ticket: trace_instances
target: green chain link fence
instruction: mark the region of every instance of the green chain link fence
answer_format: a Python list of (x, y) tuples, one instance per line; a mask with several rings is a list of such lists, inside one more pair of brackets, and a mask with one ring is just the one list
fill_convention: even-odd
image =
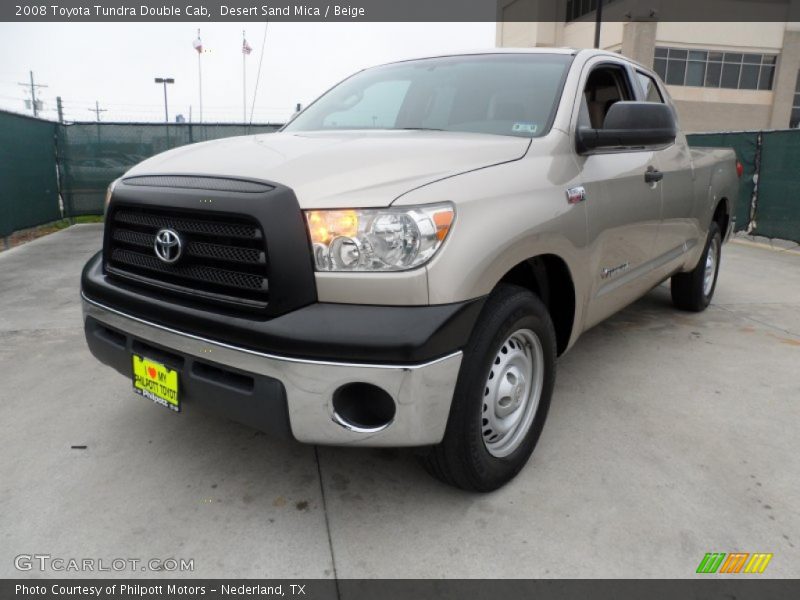
[(800, 159), (800, 129), (790, 130), (696, 134), (687, 136), (691, 146), (730, 147), (736, 151), (737, 157), (744, 167), (737, 204), (737, 230), (745, 230), (753, 234), (773, 238), (785, 239), (800, 242)]
[(800, 130), (776, 131), (764, 132), (761, 153), (760, 169), (754, 233), (768, 237), (786, 239), (800, 242)]
[(160, 124), (118, 123), (74, 123), (62, 124), (0, 111), (0, 238), (4, 239), (14, 231), (54, 221), (64, 217), (102, 214), (105, 191), (109, 183), (144, 159), (169, 149), (191, 143), (241, 135), (273, 132), (281, 126), (269, 124), (198, 124), (182, 123)]
[(241, 135), (274, 132), (280, 125), (203, 124), (71, 123), (59, 128), (58, 149), (62, 177), (61, 186), (67, 216), (102, 214), (105, 191), (109, 183), (120, 176), (131, 167), (145, 159), (166, 150), (191, 143)]
[(58, 127), (56, 123), (13, 114), (0, 112), (0, 238), (4, 238), (16, 230), (55, 220), (60, 217), (55, 142)]

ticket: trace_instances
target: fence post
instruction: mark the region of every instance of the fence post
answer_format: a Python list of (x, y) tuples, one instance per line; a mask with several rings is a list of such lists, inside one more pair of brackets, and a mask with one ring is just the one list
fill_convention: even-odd
[(763, 131), (758, 131), (756, 138), (756, 146), (754, 158), (754, 177), (753, 175), (754, 185), (751, 200), (749, 217), (747, 227), (745, 231), (748, 234), (752, 234), (752, 231), (757, 228), (757, 221), (756, 223), (759, 192), (761, 160), (761, 155), (763, 140)]
[[(65, 200), (64, 187), (64, 175), (63, 168), (64, 158), (60, 138), (66, 133), (66, 126), (62, 121), (54, 126), (54, 148), (56, 169), (57, 193), (61, 218), (69, 217), (69, 221), (70, 225), (75, 224)], [(60, 106), (60, 96), (59, 98), (59, 108)]]

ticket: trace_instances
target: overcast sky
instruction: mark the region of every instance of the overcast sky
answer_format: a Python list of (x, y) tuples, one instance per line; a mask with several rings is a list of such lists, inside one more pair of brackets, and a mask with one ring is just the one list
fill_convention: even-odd
[[(17, 84), (29, 80), (29, 71), (33, 69), (36, 82), (49, 85), (37, 91), (44, 104), (43, 117), (56, 119), (56, 95), (62, 97), (67, 120), (93, 120), (96, 115), (88, 110), (99, 100), (102, 120), (163, 121), (163, 87), (152, 82), (155, 76), (173, 77), (176, 81), (168, 90), (170, 121), (180, 112), (188, 119), (191, 104), (194, 121), (198, 119), (198, 57), (192, 46), (199, 26), (206, 51), (202, 57), (203, 121), (242, 121), (242, 28), (253, 51), (246, 59), (247, 79), (247, 110), (249, 115), (265, 30), (264, 23), (202, 23), (127, 24), (123, 23), (0, 24), (0, 107), (24, 113), (24, 101), (30, 90)], [(457, 50), (495, 47), (495, 23), (270, 23), (268, 29), (253, 122), (281, 121), (291, 114), (296, 102), (307, 104), (327, 88), (358, 69), (396, 59)]]

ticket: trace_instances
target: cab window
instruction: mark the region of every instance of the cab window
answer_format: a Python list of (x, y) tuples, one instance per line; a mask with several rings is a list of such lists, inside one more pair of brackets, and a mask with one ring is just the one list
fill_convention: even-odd
[(613, 104), (620, 101), (629, 101), (635, 99), (624, 67), (614, 65), (601, 65), (592, 70), (586, 82), (581, 99), (581, 106), (578, 121), (578, 126), (596, 129), (602, 129), (606, 114)]
[(664, 103), (662, 95), (654, 78), (640, 71), (637, 71), (637, 77), (642, 88), (645, 94), (645, 101), (659, 103)]

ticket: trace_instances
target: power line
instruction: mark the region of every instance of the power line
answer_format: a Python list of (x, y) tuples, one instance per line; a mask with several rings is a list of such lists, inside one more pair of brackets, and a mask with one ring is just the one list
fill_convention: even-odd
[[(138, 109), (121, 107), (111, 104), (104, 104), (100, 109), (102, 119), (109, 121), (127, 121), (138, 122), (164, 120), (163, 107), (155, 106), (151, 109)], [(291, 115), (291, 110), (284, 108), (273, 109), (257, 107), (251, 112), (252, 122), (285, 122)], [(96, 114), (97, 105), (91, 106), (79, 105), (63, 100), (61, 109), (65, 120), (76, 121), (82, 121), (87, 111)], [(241, 113), (237, 111), (235, 106), (230, 108), (206, 109), (206, 113), (216, 122), (242, 123)], [(20, 107), (21, 98), (8, 97), (5, 101), (0, 96), (0, 110), (31, 115), (30, 110)], [(38, 111), (39, 116), (58, 114), (58, 107), (41, 107)]]
[[(149, 109), (161, 112), (163, 111), (163, 104), (147, 103), (125, 103), (107, 102), (105, 105), (111, 108), (130, 107), (138, 107), (142, 109)], [(65, 105), (81, 107), (81, 108), (93, 106), (95, 101), (80, 100), (72, 98), (63, 100)], [(234, 111), (242, 107), (230, 104), (232, 105), (204, 105), (204, 112), (206, 109), (219, 110), (230, 110)], [(292, 109), (282, 106), (260, 106), (257, 110), (287, 111)], [(0, 98), (4, 97), (12, 99), (21, 99), (18, 97), (4, 96), (0, 96)], [(125, 110), (134, 110), (133, 108), (129, 109)]]
[[(111, 110), (124, 110), (128, 112), (138, 111), (147, 112), (151, 111), (158, 112), (163, 112), (163, 104), (149, 102), (145, 103), (119, 102), (104, 102), (105, 107)], [(62, 97), (63, 106), (81, 110), (94, 107), (96, 100), (76, 97)], [(231, 104), (208, 105), (204, 104), (204, 112), (207, 108), (212, 111), (232, 111), (241, 110), (241, 105)], [(294, 108), (283, 106), (261, 106), (255, 107), (255, 112), (266, 110), (270, 111), (291, 113)], [(19, 102), (24, 101), (29, 101), (29, 92), (20, 95), (6, 94), (0, 94), (0, 98)], [(36, 94), (39, 101), (39, 110), (42, 112), (55, 109), (42, 107), (42, 94)], [(0, 86), (10, 86), (23, 85), (29, 88), (31, 84), (21, 84), (6, 82), (0, 82)], [(50, 87), (42, 85), (41, 87)], [(36, 84), (38, 88), (40, 84)]]

